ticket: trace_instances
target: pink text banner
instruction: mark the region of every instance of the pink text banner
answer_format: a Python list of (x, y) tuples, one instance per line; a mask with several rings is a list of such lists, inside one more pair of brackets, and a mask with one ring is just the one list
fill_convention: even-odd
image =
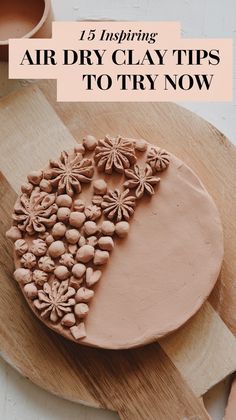
[(54, 22), (52, 39), (11, 39), (9, 45), (9, 78), (16, 79), (57, 79), (57, 100), (69, 102), (124, 101), (232, 101), (233, 84), (232, 39), (186, 39), (181, 37), (181, 30), (179, 22)]

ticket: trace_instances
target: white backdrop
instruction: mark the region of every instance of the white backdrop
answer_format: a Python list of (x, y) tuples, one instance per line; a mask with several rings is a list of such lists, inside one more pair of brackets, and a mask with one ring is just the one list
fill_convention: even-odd
[[(56, 20), (82, 20), (86, 19), (133, 20), (176, 20), (181, 22), (183, 37), (192, 38), (190, 37), (216, 38), (225, 37), (236, 38), (236, 5), (235, 0), (201, 0), (195, 1), (185, 0), (81, 0), (52, 0)], [(119, 418), (115, 413), (85, 407), (62, 400), (42, 390), (28, 381), (15, 371), (0, 358), (0, 419), (8, 420), (114, 420)], [(231, 103), (183, 103), (182, 105), (195, 112), (212, 123), (236, 144), (236, 105), (235, 101)], [(226, 395), (226, 383), (221, 383), (208, 393), (205, 400), (213, 420), (222, 420)], [(234, 79), (236, 73), (234, 68)]]

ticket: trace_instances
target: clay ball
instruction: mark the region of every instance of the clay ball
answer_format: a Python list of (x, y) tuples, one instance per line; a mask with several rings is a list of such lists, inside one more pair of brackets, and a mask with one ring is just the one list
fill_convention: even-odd
[(81, 199), (78, 199), (74, 201), (74, 210), (79, 212), (83, 212), (85, 208), (85, 204), (84, 203)]
[(57, 212), (57, 217), (59, 221), (63, 222), (67, 222), (69, 219), (71, 212), (69, 208), (65, 207), (59, 207), (59, 208)]
[(79, 231), (76, 229), (71, 229), (67, 230), (67, 231), (65, 235), (66, 238), (68, 243), (74, 245), (72, 244), (76, 244), (79, 241), (80, 235)]
[(79, 303), (74, 306), (74, 312), (76, 316), (76, 317), (81, 318), (82, 318), (86, 317), (89, 311), (89, 308), (87, 304), (83, 303)]
[(27, 253), (22, 256), (20, 261), (22, 265), (26, 268), (30, 269), (34, 267), (35, 267), (36, 263), (36, 259), (35, 255), (29, 252)]
[(42, 171), (32, 171), (28, 176), (28, 181), (32, 184), (37, 186), (38, 185), (39, 185), (43, 177), (43, 175)]
[(15, 226), (12, 226), (6, 233), (6, 237), (9, 239), (14, 242), (17, 240), (22, 238), (22, 234), (20, 230)]
[(105, 251), (104, 251), (97, 249), (95, 252), (94, 259), (93, 261), (95, 265), (103, 265), (107, 263), (109, 259), (109, 252)]
[(56, 239), (62, 238), (65, 235), (66, 231), (66, 225), (61, 222), (59, 222), (55, 224), (52, 229), (52, 236)]
[(49, 246), (48, 251), (49, 255), (53, 258), (57, 258), (61, 256), (61, 255), (65, 253), (65, 247), (63, 242), (61, 241), (55, 241)]
[(83, 263), (86, 263), (93, 259), (95, 250), (91, 245), (85, 245), (78, 249), (78, 250), (76, 254), (76, 260)]
[(95, 180), (93, 184), (94, 192), (95, 194), (102, 195), (106, 194), (107, 190), (107, 182), (106, 184), (105, 180), (101, 179), (96, 179), (98, 180)]
[(45, 257), (41, 257), (38, 262), (38, 265), (41, 270), (47, 272), (45, 273), (49, 273), (53, 272), (55, 268), (55, 264), (53, 260), (48, 256), (43, 256)]
[(55, 276), (60, 280), (64, 280), (68, 278), (70, 274), (68, 268), (64, 266), (60, 265), (59, 267), (58, 265), (54, 271)]
[(78, 247), (76, 244), (72, 245), (74, 244), (69, 244), (68, 246), (68, 250), (70, 254), (75, 255), (77, 251)]
[(16, 240), (16, 241), (14, 245), (15, 253), (16, 251), (17, 255), (21, 255), (25, 254), (28, 250), (28, 246), (27, 242), (23, 239), (20, 239)]
[(58, 206), (59, 207), (63, 207), (70, 208), (72, 204), (72, 199), (69, 195), (65, 194), (61, 195), (59, 195), (56, 199), (56, 203)]
[(32, 281), (32, 272), (28, 269), (23, 268), (19, 268), (15, 270), (14, 275), (15, 279), (17, 282), (25, 284), (33, 282)]
[(54, 241), (54, 239), (52, 235), (48, 235), (45, 240), (45, 241), (47, 245), (51, 245)]
[(94, 205), (101, 206), (101, 204), (103, 201), (103, 197), (100, 195), (94, 195), (92, 199), (92, 202)]
[(87, 243), (86, 238), (83, 236), (81, 236), (78, 243), (79, 247), (81, 247)]
[(98, 242), (98, 238), (95, 236), (92, 236), (88, 237), (86, 242), (87, 244), (92, 246), (94, 247), (96, 246)]
[(80, 278), (84, 275), (86, 270), (86, 266), (84, 264), (78, 263), (79, 264), (75, 264), (72, 269), (72, 273), (76, 278)]
[(122, 222), (118, 222), (115, 227), (115, 233), (119, 236), (117, 237), (124, 238), (128, 234), (130, 226), (128, 222), (124, 221), (120, 221)]
[(71, 212), (69, 220), (70, 225), (74, 227), (79, 228), (82, 226), (85, 221), (86, 217), (84, 213), (76, 211), (75, 212)]
[(35, 299), (38, 295), (38, 290), (34, 283), (29, 283), (24, 286), (24, 292), (28, 298), (32, 300), (33, 299)]
[(86, 302), (90, 301), (93, 297), (94, 295), (94, 291), (86, 288), (84, 287), (77, 289), (77, 291), (75, 297), (75, 301), (78, 302)]
[(86, 150), (91, 151), (93, 151), (96, 147), (98, 143), (95, 137), (91, 135), (88, 135), (83, 138), (83, 144)]
[(136, 139), (134, 145), (135, 149), (141, 152), (145, 152), (147, 149), (147, 142), (143, 139)]
[(66, 326), (64, 327), (69, 327), (73, 326), (76, 322), (75, 315), (71, 313), (66, 313), (68, 314), (65, 314), (63, 318), (61, 320), (61, 325)]
[(101, 237), (98, 241), (98, 244), (101, 250), (112, 251), (114, 247), (114, 243), (112, 238), (109, 236), (103, 236), (105, 237)]
[(112, 236), (114, 234), (115, 230), (115, 226), (113, 222), (109, 221), (106, 220), (105, 222), (104, 220), (101, 226), (101, 232), (105, 235)]
[(34, 187), (33, 186), (31, 183), (24, 183), (23, 185), (22, 183), (21, 189), (22, 193), (29, 195), (32, 193)]
[(83, 281), (83, 278), (81, 278), (79, 279), (73, 276), (71, 276), (70, 279), (70, 287), (72, 287), (76, 290), (78, 289)]
[(31, 245), (30, 250), (33, 254), (39, 257), (45, 255), (45, 254), (47, 250), (47, 245), (45, 241), (41, 239), (35, 239), (37, 240), (33, 240)]
[(85, 153), (85, 149), (83, 145), (84, 144), (79, 143), (74, 147), (74, 151), (75, 153), (79, 153), (83, 154)]
[(51, 183), (47, 180), (46, 179), (42, 179), (39, 185), (39, 186), (42, 192), (43, 191), (49, 193), (52, 191), (52, 187)]
[(96, 233), (98, 229), (97, 224), (93, 221), (88, 221), (84, 223), (84, 233), (88, 236), (94, 235)]
[(33, 273), (33, 280), (37, 285), (42, 286), (43, 286), (44, 283), (47, 282), (48, 276), (48, 274), (41, 270), (35, 270)]

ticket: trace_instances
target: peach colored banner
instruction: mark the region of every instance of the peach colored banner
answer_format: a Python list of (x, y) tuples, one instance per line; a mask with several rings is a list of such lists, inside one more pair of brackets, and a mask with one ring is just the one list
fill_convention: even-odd
[(181, 39), (180, 24), (176, 22), (53, 22), (53, 39), (18, 39), (10, 40), (9, 57), (9, 78), (52, 79), (57, 79), (57, 95), (58, 101), (208, 101), (231, 101), (233, 88), (232, 39)]

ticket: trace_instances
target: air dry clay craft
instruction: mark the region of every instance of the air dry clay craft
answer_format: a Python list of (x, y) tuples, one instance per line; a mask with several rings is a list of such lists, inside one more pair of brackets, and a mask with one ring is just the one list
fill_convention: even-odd
[(47, 168), (30, 173), (14, 208), (13, 225), (6, 234), (14, 243), (15, 277), (29, 305), (38, 318), (50, 328), (69, 339), (82, 344), (112, 349), (136, 347), (156, 340), (181, 326), (198, 310), (211, 291), (219, 274), (223, 256), (222, 228), (217, 209), (212, 199), (198, 178), (189, 167), (173, 155), (145, 141), (119, 137), (115, 138), (106, 137), (98, 141), (92, 136), (88, 136), (74, 150), (62, 152), (58, 160), (51, 160)]

